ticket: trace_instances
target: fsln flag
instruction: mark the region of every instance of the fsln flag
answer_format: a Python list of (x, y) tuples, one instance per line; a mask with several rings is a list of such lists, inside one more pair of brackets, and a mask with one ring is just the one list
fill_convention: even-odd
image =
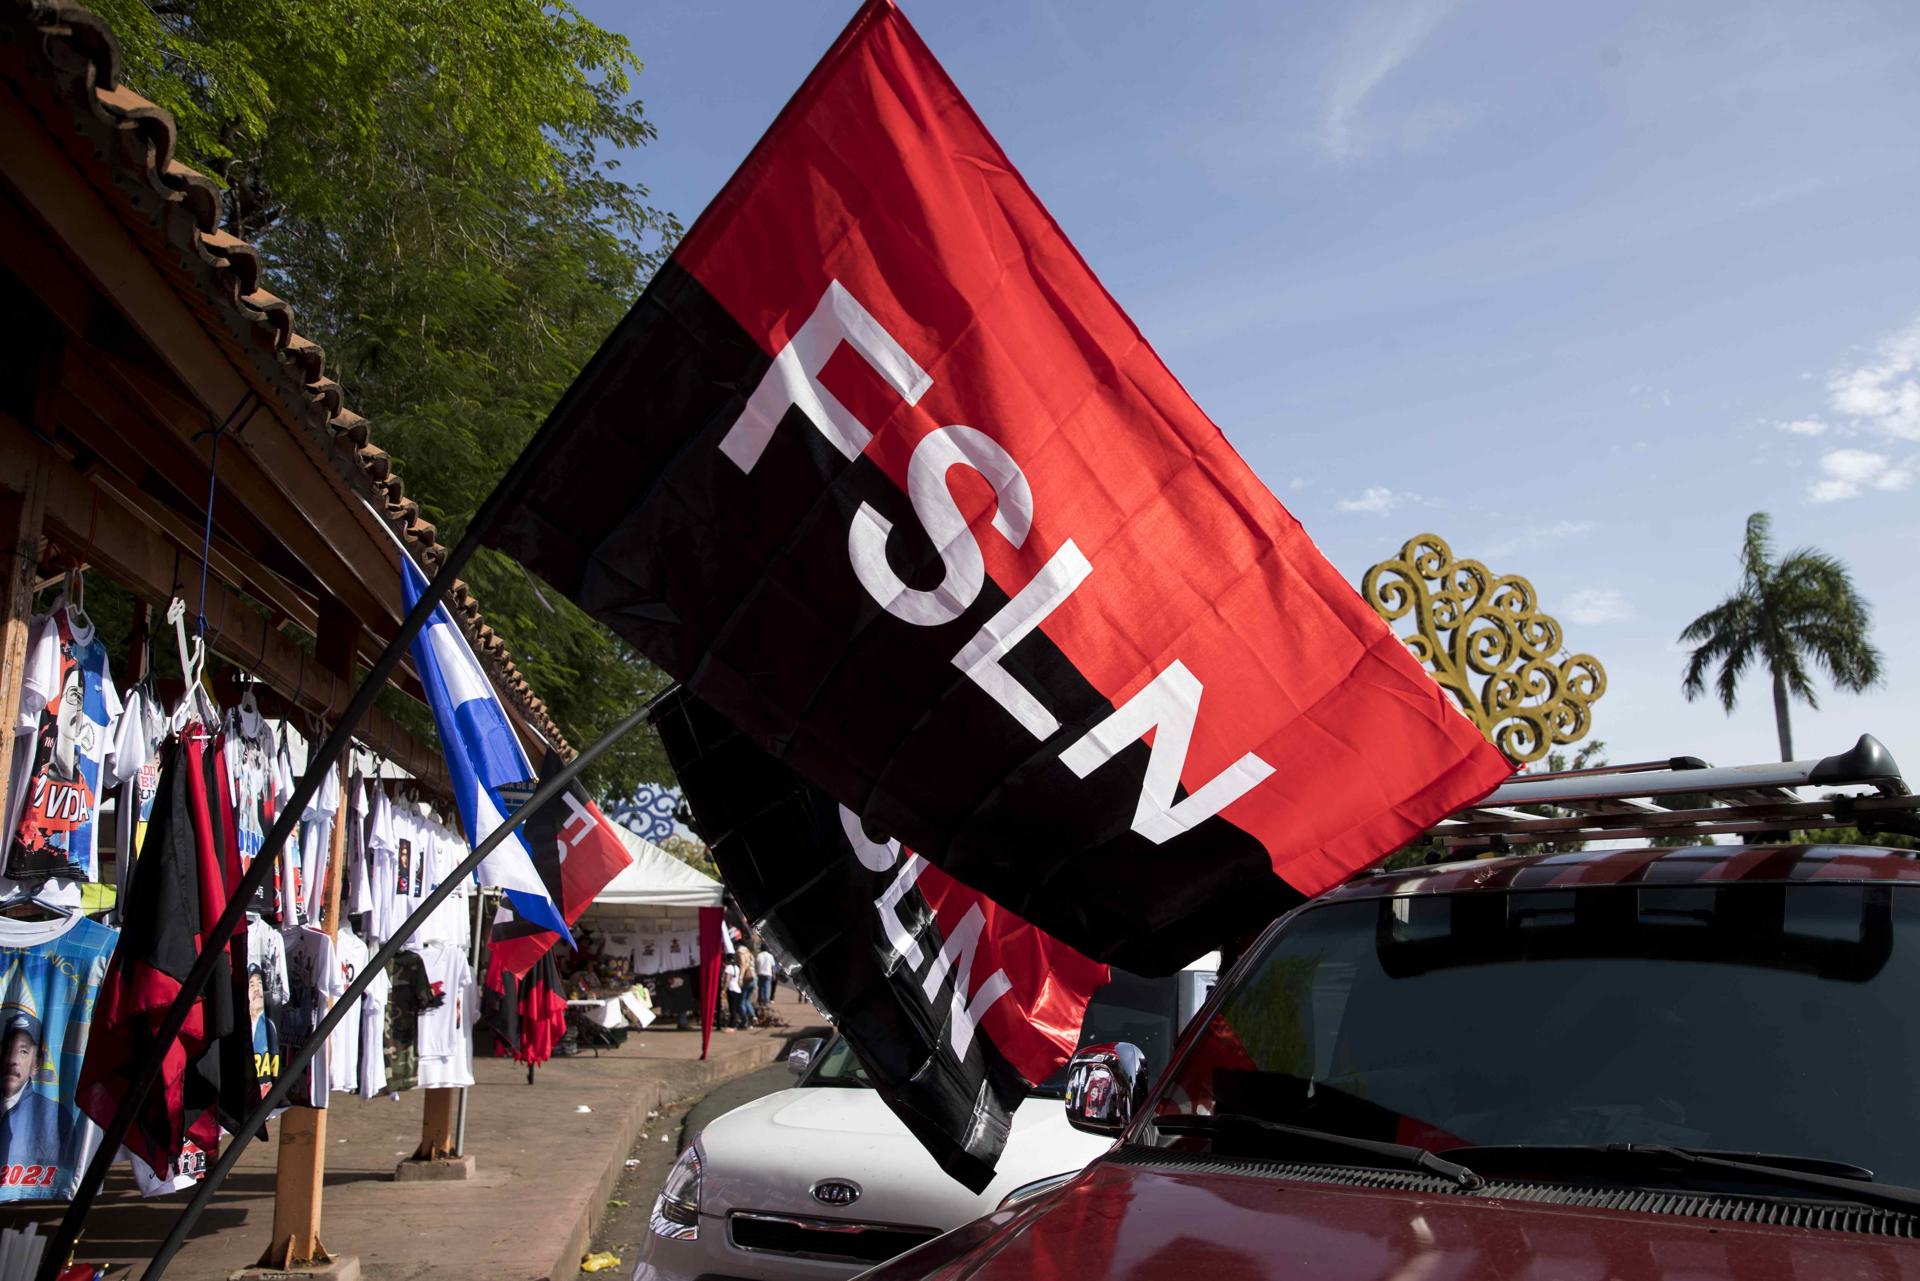
[[(432, 711), (466, 838), (475, 847), (498, 827), (515, 806), (503, 803), (502, 789), (521, 786), (530, 794), (533, 770), (509, 722), (506, 712), (463, 634), (444, 605), (439, 605), (412, 644), (412, 655)], [(502, 889), (518, 917), (572, 939), (567, 922), (535, 869), (524, 826), (490, 852), (477, 871), (481, 884)], [(427, 588), (426, 578), (409, 555), (401, 553), (403, 606), (409, 611)]]
[(978, 1193), (990, 1184), (1019, 1101), (1066, 1063), (1077, 1044), (1089, 1000), (1110, 978), (1108, 966), (1095, 962), (901, 847), (869, 836), (849, 809), (802, 781), (714, 711), (681, 690), (661, 702), (654, 718), (698, 824), (736, 901), (802, 973), (810, 995), (852, 1046), (880, 1096), (948, 1174)]
[[(634, 860), (608, 819), (575, 782), (528, 818), (526, 829), (533, 862), (550, 899), (560, 904), (567, 925), (573, 925), (607, 885)], [(491, 938), (493, 954), (507, 971), (524, 978), (561, 936), (530, 921), (516, 919), (495, 925)], [(503, 800), (516, 807), (534, 790), (530, 787), (503, 789)], [(549, 750), (541, 765), (541, 779), (546, 780), (560, 767), (560, 760)]]
[(1167, 971), (1363, 867), (1503, 780), (1511, 771), (1207, 419), (1095, 277), (898, 10), (878, 0), (862, 9), (563, 398), (515, 471), (515, 493), (488, 538), (545, 577), (865, 823), (1089, 954), (1145, 972)]

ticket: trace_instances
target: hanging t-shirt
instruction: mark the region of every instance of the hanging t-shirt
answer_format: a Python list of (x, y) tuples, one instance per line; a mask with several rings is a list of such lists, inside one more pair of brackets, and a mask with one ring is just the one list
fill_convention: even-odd
[[(354, 1092), (359, 1089), (359, 1076), (362, 1068), (361, 1053), (362, 1022), (359, 1011), (350, 1011), (336, 1026), (329, 1038), (330, 1088), (335, 1091)], [(340, 991), (344, 992), (368, 962), (369, 952), (365, 943), (349, 929), (342, 927), (334, 938), (335, 955), (340, 974)]]
[[(464, 947), (469, 943), (472, 885), (471, 876), (462, 879), (451, 894), (431, 914), (420, 935), (422, 941), (436, 940)], [(425, 894), (431, 894), (450, 878), (468, 852), (464, 842), (448, 828), (435, 821), (422, 826), (427, 870), (424, 887)]]
[(280, 1031), (291, 994), (290, 978), (283, 939), (279, 931), (261, 919), (251, 918), (247, 927), (248, 964), (247, 977), (248, 1018), (251, 1034), (255, 1072), (261, 1097), (265, 1097), (279, 1078), (283, 1055)]
[(386, 1009), (391, 989), (391, 967), (376, 973), (363, 993), (358, 1021), (361, 1029), (358, 1091), (361, 1099), (369, 1099), (388, 1090), (385, 1045)]
[(99, 1138), (99, 1131), (76, 1107), (75, 1093), (95, 1004), (119, 932), (77, 914), (45, 922), (22, 922), (0, 919), (0, 1202), (70, 1199)]
[(394, 1092), (415, 1089), (419, 1078), (418, 1038), (420, 1017), (443, 1003), (444, 997), (435, 990), (422, 957), (413, 951), (402, 951), (392, 958), (388, 972), (391, 982), (385, 1013), (383, 1044), (386, 1088)]
[(304, 811), (300, 827), (298, 873), (296, 880), (302, 918), (306, 922), (321, 922), (326, 894), (326, 873), (330, 860), (334, 821), (340, 807), (341, 792), (337, 769), (330, 769)]
[(367, 841), (367, 804), (364, 778), (356, 774), (352, 778), (346, 793), (347, 807), (345, 819), (347, 825), (345, 855), (346, 883), (344, 887), (344, 913), (360, 921), (362, 927), (371, 931), (371, 924), (368, 918), (373, 906), (370, 892)]
[[(272, 729), (264, 717), (235, 708), (226, 717), (224, 751), (234, 814), (234, 835), (243, 876), (260, 850), (277, 811), (274, 795), (274, 776), (277, 747)], [(248, 908), (279, 922), (281, 918), (276, 887), (270, 883), (263, 885)]]
[[(320, 929), (308, 925), (283, 932), (292, 994), (283, 1012), (280, 1033), (283, 1053), (290, 1057), (305, 1045), (325, 1016), (333, 998), (344, 990), (332, 940)], [(290, 1103), (325, 1108), (330, 1077), (328, 1049), (324, 1044), (310, 1061), (287, 1096)]]
[(366, 839), (369, 853), (372, 927), (374, 937), (381, 943), (391, 939), (405, 916), (398, 908), (397, 887), (399, 877), (398, 856), (393, 807), (384, 790), (372, 788)]
[(471, 1062), (472, 1029), (478, 1017), (480, 992), (464, 949), (437, 943), (420, 950), (433, 992), (442, 998), (440, 1005), (420, 1014), (418, 1031), (419, 1081), (423, 1088), (453, 1088), (473, 1085)]
[(35, 720), (31, 739), (16, 742), (16, 751), (29, 748), (30, 758), (18, 820), (10, 832), (4, 873), (15, 881), (44, 880), (50, 877), (79, 881), (97, 879), (97, 817), (110, 729), (123, 709), (107, 668), (106, 652), (89, 622), (77, 627), (71, 608), (52, 613), (30, 638), (22, 685), (22, 719), (32, 707)]
[(127, 694), (115, 731), (107, 766), (107, 786), (118, 788), (116, 836), (116, 881), (119, 894), (125, 895), (131, 882), (131, 867), (141, 848), (151, 813), (159, 776), (159, 748), (169, 728), (167, 715), (150, 689), (142, 683)]

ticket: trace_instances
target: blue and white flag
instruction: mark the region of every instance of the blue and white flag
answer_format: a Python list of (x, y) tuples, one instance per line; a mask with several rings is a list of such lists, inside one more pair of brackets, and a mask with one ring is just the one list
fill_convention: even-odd
[[(474, 846), (499, 826), (513, 807), (503, 800), (503, 790), (525, 793), (534, 787), (536, 775), (507, 718), (507, 714), (460, 629), (442, 603), (436, 609), (412, 644), (412, 655), (431, 706), (465, 833)], [(567, 924), (537, 872), (522, 827), (489, 854), (478, 869), (479, 883), (504, 890), (515, 915), (572, 940)], [(427, 587), (426, 579), (409, 554), (401, 554), (404, 606), (410, 611)]]

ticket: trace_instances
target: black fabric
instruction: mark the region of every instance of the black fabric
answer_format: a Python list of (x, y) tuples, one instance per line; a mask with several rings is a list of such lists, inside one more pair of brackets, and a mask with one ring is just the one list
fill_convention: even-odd
[(1087, 954), (1144, 973), (1165, 973), (1299, 903), (1301, 896), (1273, 873), (1267, 854), (1252, 837), (1216, 816), (1168, 845), (1156, 845), (1130, 830), (1150, 749), (1139, 741), (1081, 780), (1057, 761), (1060, 749), (1112, 712), (1111, 704), (1038, 629), (1015, 647), (1003, 664), (1060, 719), (1055, 736), (1039, 743), (953, 665), (953, 657), (1009, 599), (991, 578), (963, 616), (942, 626), (913, 627), (884, 612), (855, 578), (847, 558), (847, 527), (863, 502), (893, 523), (892, 566), (910, 586), (931, 587), (943, 571), (906, 495), (866, 456), (849, 463), (792, 409), (751, 473), (742, 473), (717, 449), (770, 360), (692, 276), (669, 261), (561, 403), (530, 451), (532, 471), (487, 540), (544, 577), (722, 713), (786, 766), (860, 814), (869, 832), (898, 838), (943, 869)]
[[(803, 974), (810, 994), (851, 1045), (881, 1097), (947, 1173), (976, 1193), (991, 1183), (1014, 1111), (1029, 1087), (985, 1034), (974, 1034), (962, 1059), (949, 1050), (951, 975), (930, 1001), (917, 974), (889, 943), (875, 905), (895, 878), (896, 870), (871, 871), (852, 853), (834, 801), (792, 775), (711, 709), (681, 691), (663, 703), (657, 724), (702, 838), (710, 844), (723, 879), (748, 915)], [(919, 945), (923, 968), (938, 954), (944, 940), (928, 903), (916, 887), (901, 897), (896, 913)]]

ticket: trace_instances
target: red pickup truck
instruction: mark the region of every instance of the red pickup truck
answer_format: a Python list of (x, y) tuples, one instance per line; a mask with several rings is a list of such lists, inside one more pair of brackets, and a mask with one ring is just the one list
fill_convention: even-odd
[[(1630, 848), (1475, 860), (1359, 877), (1275, 923), (1224, 980), (1156, 1082), (1132, 1045), (1090, 1046), (1075, 1056), (1067, 1108), (1077, 1126), (1114, 1132), (1117, 1146), (1089, 1167), (865, 1274), (876, 1281), (1029, 1277), (1449, 1281), (1454, 1278), (1618, 1281), (1920, 1277), (1920, 910), (1920, 854), (1899, 848), (1758, 844)], [(1915, 822), (1914, 800), (1871, 739), (1853, 754), (1774, 768), (1801, 782), (1868, 781), (1866, 796), (1815, 802), (1752, 771), (1674, 769), (1675, 788), (1651, 778), (1574, 781), (1585, 802), (1519, 812), (1493, 798), (1452, 825), (1468, 838), (1513, 822), (1597, 836), (1798, 826), (1815, 810), (1899, 831)], [(1702, 798), (1728, 777), (1729, 807)], [(1697, 815), (1680, 822), (1650, 821), (1647, 812)]]

